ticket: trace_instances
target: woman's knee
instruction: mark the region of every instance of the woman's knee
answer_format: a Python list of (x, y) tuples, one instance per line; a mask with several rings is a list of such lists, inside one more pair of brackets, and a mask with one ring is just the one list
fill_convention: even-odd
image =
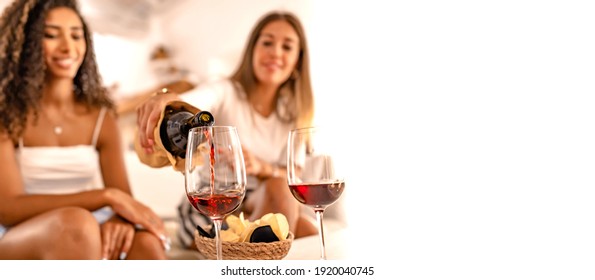
[(100, 257), (101, 245), (101, 240), (99, 226), (90, 212), (84, 209), (75, 207), (66, 207), (45, 212), (11, 228), (3, 239), (5, 252), (0, 253), (0, 258), (21, 259), (97, 259)]
[(128, 255), (128, 259), (155, 260), (166, 259), (165, 249), (164, 249), (161, 241), (154, 235), (148, 232), (140, 231), (142, 232), (136, 232), (131, 250)]
[(100, 244), (101, 238), (99, 225), (91, 212), (85, 209), (76, 207), (65, 207), (48, 212), (47, 223), (48, 221), (48, 233), (61, 243), (72, 243), (72, 245), (81, 245)]

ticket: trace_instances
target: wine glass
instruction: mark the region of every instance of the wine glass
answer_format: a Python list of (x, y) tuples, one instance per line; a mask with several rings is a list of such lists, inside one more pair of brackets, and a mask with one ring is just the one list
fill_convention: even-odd
[(293, 196), (301, 203), (313, 208), (317, 217), (321, 254), (321, 259), (326, 259), (323, 225), (323, 213), (327, 207), (337, 201), (344, 189), (345, 185), (344, 174), (337, 157), (341, 156), (339, 146), (339, 142), (344, 141), (339, 134), (317, 127), (309, 127), (295, 129), (289, 132), (287, 160), (287, 177), (290, 190)]
[(188, 200), (194, 208), (212, 220), (215, 227), (215, 236), (217, 255), (217, 260), (222, 260), (222, 248), (220, 234), (223, 218), (240, 207), (245, 195), (246, 175), (243, 154), (236, 128), (231, 126), (204, 126), (192, 128), (189, 132), (185, 166), (185, 188)]

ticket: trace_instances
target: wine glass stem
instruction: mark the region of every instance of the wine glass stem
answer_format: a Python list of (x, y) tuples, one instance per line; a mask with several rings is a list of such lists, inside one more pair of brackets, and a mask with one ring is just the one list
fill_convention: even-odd
[(222, 242), (220, 236), (221, 229), (222, 225), (222, 219), (214, 219), (213, 222), (215, 226), (215, 230), (216, 236), (215, 236), (217, 256), (217, 260), (221, 260), (223, 259), (222, 252)]
[(319, 209), (315, 209), (316, 218), (318, 223), (318, 227), (320, 243), (321, 253), (321, 260), (326, 260), (325, 245), (324, 237), (323, 224), (323, 210)]

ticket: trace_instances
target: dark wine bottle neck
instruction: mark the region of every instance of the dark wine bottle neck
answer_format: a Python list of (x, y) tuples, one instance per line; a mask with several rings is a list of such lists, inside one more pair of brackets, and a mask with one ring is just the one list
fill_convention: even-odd
[(190, 130), (195, 127), (204, 126), (212, 126), (214, 123), (214, 118), (209, 112), (203, 111), (195, 115), (185, 110), (179, 110), (177, 111), (171, 108), (166, 108), (165, 115), (160, 128), (160, 135), (164, 148), (174, 156), (184, 158), (185, 156), (188, 135)]
[(202, 126), (212, 126), (214, 123), (214, 119), (211, 113), (206, 111), (201, 111), (195, 115), (187, 121), (185, 127), (188, 131), (184, 132), (186, 133), (192, 128)]

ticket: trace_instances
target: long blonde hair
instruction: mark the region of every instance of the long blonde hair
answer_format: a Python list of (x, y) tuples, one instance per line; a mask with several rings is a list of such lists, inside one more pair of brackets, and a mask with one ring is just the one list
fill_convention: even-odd
[(314, 115), (314, 100), (310, 77), (309, 54), (306, 38), (303, 26), (297, 17), (291, 13), (274, 11), (263, 16), (256, 24), (250, 34), (239, 66), (231, 77), (231, 79), (241, 86), (247, 95), (251, 94), (256, 87), (257, 81), (252, 65), (254, 49), (258, 38), (263, 28), (271, 22), (279, 20), (285, 21), (293, 27), (299, 37), (300, 46), (300, 51), (296, 68), (287, 81), (281, 85), (276, 95), (276, 103), (275, 112), (281, 120), (289, 123), (294, 122), (296, 127), (305, 127), (311, 125)]

